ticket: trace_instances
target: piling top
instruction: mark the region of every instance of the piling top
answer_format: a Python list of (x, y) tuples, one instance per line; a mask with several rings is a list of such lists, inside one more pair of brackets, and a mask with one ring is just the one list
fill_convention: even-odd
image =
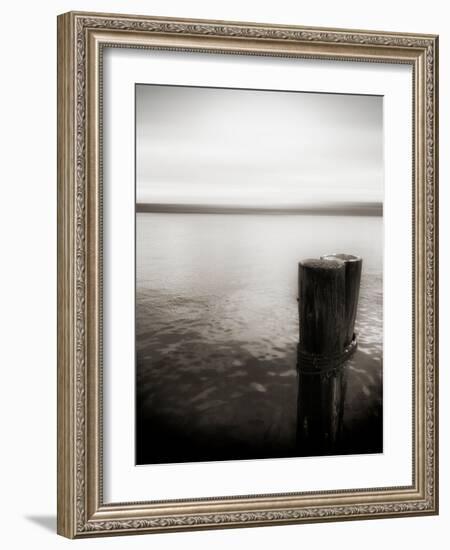
[(299, 267), (303, 267), (304, 269), (308, 269), (316, 271), (331, 271), (336, 270), (342, 268), (345, 264), (345, 262), (338, 258), (331, 259), (307, 259), (299, 262)]
[(350, 254), (338, 253), (332, 253), (334, 254), (329, 254), (321, 256), (322, 261), (323, 260), (327, 260), (327, 261), (339, 259), (345, 262), (357, 262), (361, 260), (362, 259), (358, 256)]

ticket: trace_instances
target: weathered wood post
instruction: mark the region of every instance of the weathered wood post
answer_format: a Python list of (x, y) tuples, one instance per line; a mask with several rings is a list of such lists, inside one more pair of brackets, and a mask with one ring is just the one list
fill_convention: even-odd
[(341, 368), (343, 364), (352, 354), (356, 346), (356, 341), (353, 337), (354, 316), (352, 326), (348, 327), (354, 311), (347, 307), (347, 275), (346, 261), (337, 257), (325, 259), (309, 259), (299, 263), (299, 334), (298, 357), (298, 415), (297, 442), (299, 454), (326, 454), (334, 451), (342, 428), (343, 412), (346, 383), (345, 369)]
[[(362, 258), (354, 255), (339, 253), (341, 254), (329, 254), (321, 257), (322, 259), (331, 260), (339, 259), (345, 262), (345, 306), (346, 310), (345, 317), (345, 323), (347, 327), (345, 346), (351, 346), (355, 351), (357, 343), (355, 328), (360, 289), (362, 266)], [(341, 388), (340, 392), (341, 404), (339, 408), (338, 429), (337, 439), (340, 439), (342, 435), (344, 415), (344, 410), (347, 388), (347, 375), (344, 362), (341, 368), (340, 376), (342, 380)]]
[(334, 260), (338, 259), (344, 261), (345, 265), (345, 307), (346, 311), (345, 316), (345, 321), (347, 329), (345, 345), (349, 345), (352, 341), (354, 337), (355, 322), (357, 313), (357, 309), (359, 298), (360, 287), (362, 267), (362, 259), (358, 256), (346, 254), (329, 254), (321, 257), (321, 259), (330, 260)]

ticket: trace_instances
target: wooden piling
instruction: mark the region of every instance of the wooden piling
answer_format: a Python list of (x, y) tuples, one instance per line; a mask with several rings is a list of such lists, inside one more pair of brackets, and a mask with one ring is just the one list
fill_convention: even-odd
[(354, 336), (357, 311), (359, 297), (362, 266), (362, 259), (358, 256), (347, 254), (330, 254), (321, 257), (323, 260), (334, 261), (338, 259), (345, 263), (345, 322), (346, 326), (345, 345), (349, 345), (352, 341)]
[(345, 315), (345, 264), (341, 259), (329, 260), (309, 259), (299, 263), (298, 267), (299, 301), (299, 327), (300, 331), (299, 338), (301, 349), (309, 353), (327, 355), (339, 353), (343, 350), (346, 333), (344, 325)]
[(347, 254), (329, 254), (318, 260), (306, 260), (299, 263), (299, 326), (298, 365), (298, 419), (297, 442), (299, 455), (317, 455), (332, 454), (338, 450), (340, 437), (343, 427), (344, 406), (347, 382), (347, 370), (344, 365), (356, 349), (355, 325), (359, 295), (362, 266), (362, 259), (356, 256)]
[(335, 448), (342, 428), (343, 410), (346, 382), (345, 370), (339, 368), (339, 359), (344, 351), (347, 332), (345, 298), (345, 261), (337, 259), (311, 259), (299, 262), (299, 329), (298, 364), (298, 417), (297, 444), (299, 454), (331, 454)]

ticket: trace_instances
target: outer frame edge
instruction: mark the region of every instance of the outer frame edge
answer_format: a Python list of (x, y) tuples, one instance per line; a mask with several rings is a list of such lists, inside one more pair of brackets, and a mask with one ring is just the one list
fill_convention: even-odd
[(73, 136), (73, 51), (71, 44), (73, 33), (71, 14), (64, 14), (57, 18), (57, 94), (58, 98), (57, 109), (57, 140), (58, 144), (57, 177), (57, 307), (57, 433), (57, 533), (68, 538), (75, 538), (74, 508), (73, 504), (75, 491), (74, 472), (73, 412), (73, 374), (72, 334), (73, 326), (71, 317), (73, 310), (72, 290), (73, 278), (71, 257), (73, 253), (72, 220), (73, 212), (72, 203), (73, 185), (72, 164), (74, 143)]
[[(434, 96), (435, 128), (434, 147), (434, 167), (435, 171), (434, 188), (435, 196), (434, 223), (437, 230), (437, 49), (437, 36), (431, 35), (348, 30), (260, 24), (142, 16), (129, 16), (118, 14), (99, 14), (84, 12), (70, 12), (58, 17), (58, 78), (58, 533), (69, 538), (84, 538), (88, 536), (124, 535), (141, 533), (249, 527), (253, 526), (369, 519), (405, 516), (434, 515), (438, 513), (437, 472), (437, 345), (435, 349), (434, 364), (436, 370), (435, 391), (435, 452), (434, 463), (435, 487), (433, 503), (423, 510), (377, 513), (369, 515), (355, 513), (345, 517), (315, 517), (295, 519), (256, 520), (233, 522), (217, 522), (213, 524), (140, 528), (133, 527), (129, 529), (123, 526), (109, 530), (96, 530), (94, 518), (85, 520), (85, 525), (77, 524), (75, 509), (78, 489), (75, 477), (76, 466), (74, 409), (77, 397), (75, 364), (73, 358), (75, 343), (72, 338), (74, 309), (74, 303), (72, 295), (74, 285), (73, 258), (75, 251), (73, 196), (76, 184), (71, 155), (75, 156), (77, 147), (74, 135), (75, 125), (74, 103), (75, 97), (72, 81), (75, 75), (74, 67), (75, 49), (75, 26), (77, 17), (103, 17), (110, 18), (194, 23), (207, 25), (222, 24), (229, 27), (238, 26), (286, 29), (303, 29), (341, 33), (364, 33), (368, 35), (403, 36), (432, 39), (436, 57), (434, 66), (435, 92)], [(434, 313), (435, 343), (437, 339), (437, 233), (436, 229), (434, 245), (434, 258), (435, 290)], [(63, 94), (62, 88), (72, 90)]]

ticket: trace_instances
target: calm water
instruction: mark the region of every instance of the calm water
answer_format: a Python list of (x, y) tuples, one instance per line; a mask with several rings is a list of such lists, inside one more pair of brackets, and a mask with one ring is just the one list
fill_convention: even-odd
[(380, 452), (382, 436), (382, 218), (350, 216), (191, 214), (162, 214), (138, 213), (136, 219), (136, 341), (137, 363), (137, 463), (260, 457), (292, 455), (295, 442), (296, 408), (296, 346), (298, 342), (297, 283), (297, 264), (299, 260), (334, 252), (351, 253), (363, 257), (363, 274), (358, 314), (359, 348), (349, 365), (348, 404), (345, 409), (346, 443), (341, 452)]

